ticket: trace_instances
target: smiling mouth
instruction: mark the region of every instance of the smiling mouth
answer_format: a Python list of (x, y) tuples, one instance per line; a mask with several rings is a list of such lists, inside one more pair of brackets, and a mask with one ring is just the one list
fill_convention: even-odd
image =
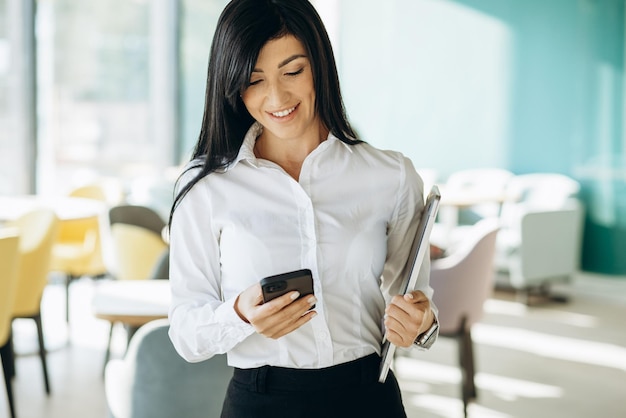
[(292, 108), (284, 110), (277, 112), (270, 112), (273, 116), (282, 118), (283, 117), (287, 116), (293, 112), (296, 108), (297, 106), (292, 107)]

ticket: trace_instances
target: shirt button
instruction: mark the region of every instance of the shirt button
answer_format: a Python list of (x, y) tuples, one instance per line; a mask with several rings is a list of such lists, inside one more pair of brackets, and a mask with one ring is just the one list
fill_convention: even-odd
[(327, 340), (329, 337), (328, 333), (324, 331), (321, 331), (317, 333), (318, 338), (321, 340)]

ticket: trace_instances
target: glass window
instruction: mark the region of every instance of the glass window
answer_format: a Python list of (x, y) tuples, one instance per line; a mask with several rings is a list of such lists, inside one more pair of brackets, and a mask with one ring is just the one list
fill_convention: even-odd
[(148, 135), (149, 116), (149, 0), (92, 0), (88, 2), (77, 0), (39, 0), (38, 5), (38, 72), (40, 159), (40, 190), (61, 192), (86, 179), (100, 175), (136, 175), (143, 165), (150, 165), (156, 151)]
[(9, 93), (8, 89), (9, 77), (9, 46), (7, 22), (7, 0), (0, 0), (0, 194), (9, 194), (12, 190), (10, 182), (10, 174), (13, 170), (13, 165), (9, 163), (12, 159), (11, 144), (9, 135), (10, 129), (10, 116), (8, 102)]
[(180, 152), (183, 160), (187, 160), (198, 138), (201, 125), (205, 94), (207, 67), (211, 43), (219, 15), (228, 2), (227, 0), (183, 0), (181, 16), (181, 45), (180, 49), (181, 59), (181, 131)]

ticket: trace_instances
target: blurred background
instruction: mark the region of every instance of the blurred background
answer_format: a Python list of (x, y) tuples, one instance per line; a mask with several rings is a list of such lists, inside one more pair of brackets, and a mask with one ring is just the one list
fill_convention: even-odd
[[(554, 289), (571, 297), (568, 304), (534, 306), (494, 287), (476, 335), (478, 359), (485, 368), (477, 383), (485, 395), (472, 410), (473, 416), (538, 416), (590, 416), (601, 401), (612, 406), (606, 416), (625, 416), (618, 400), (624, 396), (626, 330), (621, 322), (626, 304), (626, 1), (620, 0), (312, 0), (326, 24), (333, 45), (348, 116), (361, 138), (380, 148), (399, 150), (411, 159), (427, 184), (440, 184), (447, 200), (441, 208), (454, 207), (452, 218), (438, 218), (450, 245), (452, 228), (474, 225), (463, 214), (485, 203), (497, 205), (495, 216), (515, 213), (519, 222), (521, 207), (506, 209), (507, 204), (529, 196), (503, 194), (505, 187), (492, 193), (470, 189), (455, 196), (451, 180), (481, 169), (505, 175), (507, 182), (535, 174), (558, 175), (573, 181), (571, 193), (558, 187), (537, 193), (544, 203), (563, 191), (562, 210), (575, 199), (581, 219), (572, 238), (539, 230), (539, 240), (560, 249), (572, 242), (565, 285)], [(109, 335), (117, 319), (94, 315), (92, 279), (121, 278), (122, 263), (114, 246), (111, 206), (130, 205), (151, 208), (161, 219), (151, 231), (158, 235), (169, 214), (175, 180), (197, 140), (202, 116), (208, 55), (216, 22), (227, 0), (0, 0), (0, 225), (23, 211), (17, 207), (34, 196), (64, 208), (84, 201), (55, 201), (89, 184), (109, 185), (110, 198), (85, 209), (99, 219), (102, 238), (101, 271), (72, 272), (53, 265), (41, 304), (51, 355), (53, 387), (69, 396), (86, 387), (94, 388), (86, 401), (95, 408), (90, 416), (68, 411), (66, 402), (33, 394), (25, 369), (40, 367), (30, 348), (34, 330), (18, 320), (13, 327), (17, 355), (16, 400), (25, 417), (100, 416), (107, 410), (100, 363), (92, 355), (122, 355), (139, 322)], [(398, 375), (412, 416), (459, 416), (457, 385), (457, 360), (444, 339), (439, 350), (417, 359), (406, 353), (398, 363)], [(520, 256), (519, 230), (514, 249), (500, 230), (497, 247), (507, 246), (503, 257)], [(454, 384), (434, 398), (423, 382), (433, 376), (446, 376), (431, 385)], [(585, 375), (607, 383), (591, 396)], [(68, 364), (78, 364), (91, 377), (67, 375)], [(159, 256), (151, 257), (141, 278), (168, 278), (150, 276)], [(168, 248), (165, 234), (153, 242), (155, 254)], [(534, 265), (553, 265), (554, 256)], [(546, 282), (542, 276), (536, 283), (542, 291)], [(84, 343), (91, 351), (75, 351)], [(512, 274), (494, 265), (494, 272)]]
[[(396, 0), (392, 1), (320, 0), (315, 2), (326, 23), (334, 44), (348, 115), (364, 139), (380, 147), (398, 149), (410, 157), (416, 166), (436, 169), (440, 179), (459, 169), (494, 166), (520, 174), (532, 172), (557, 172), (576, 178), (582, 185), (581, 196), (587, 207), (581, 266), (588, 271), (626, 275), (626, 192), (625, 67), (624, 0), (456, 0)], [(114, 0), (85, 2), (76, 0), (0, 0), (0, 193), (64, 193), (77, 184), (99, 176), (114, 176), (128, 181), (161, 175), (164, 169), (184, 162), (197, 138), (202, 111), (207, 58), (215, 22), (226, 0)]]

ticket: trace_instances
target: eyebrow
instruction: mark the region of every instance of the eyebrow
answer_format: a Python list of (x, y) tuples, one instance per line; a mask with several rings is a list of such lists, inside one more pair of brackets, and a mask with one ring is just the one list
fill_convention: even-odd
[[(293, 61), (299, 58), (306, 58), (308, 57), (304, 54), (295, 54), (291, 56), (282, 61), (278, 64), (277, 68), (281, 68)], [(261, 69), (255, 68), (254, 67), (253, 72), (263, 72)]]

